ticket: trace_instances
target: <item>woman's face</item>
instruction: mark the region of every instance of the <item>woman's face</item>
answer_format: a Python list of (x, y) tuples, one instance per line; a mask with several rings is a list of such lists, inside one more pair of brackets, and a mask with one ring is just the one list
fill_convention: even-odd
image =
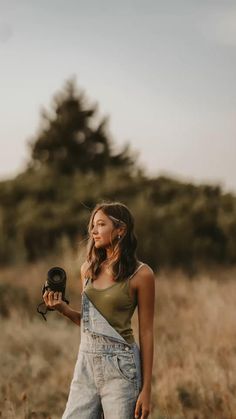
[(94, 240), (95, 246), (95, 247), (99, 248), (100, 247), (109, 247), (111, 244), (111, 240), (113, 240), (119, 233), (118, 234), (118, 229), (115, 228), (113, 223), (110, 218), (105, 215), (102, 211), (103, 210), (98, 210), (94, 216), (92, 225), (91, 234)]

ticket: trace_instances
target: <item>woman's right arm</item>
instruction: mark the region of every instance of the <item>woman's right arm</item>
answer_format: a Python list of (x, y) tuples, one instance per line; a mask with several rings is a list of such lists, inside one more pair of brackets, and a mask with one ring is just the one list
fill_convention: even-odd
[[(74, 310), (62, 300), (62, 293), (55, 292), (51, 291), (46, 291), (43, 296), (44, 301), (46, 305), (50, 308), (53, 308), (63, 315), (67, 317), (79, 326), (80, 326), (81, 320), (81, 312)], [(82, 288), (83, 290), (84, 276), (87, 266), (87, 262), (84, 262), (81, 267), (81, 272)]]
[(67, 317), (79, 326), (80, 326), (81, 320), (81, 312), (74, 310), (71, 308), (66, 304), (65, 303), (65, 307), (63, 304), (63, 308), (61, 312), (61, 310), (58, 310), (60, 313)]

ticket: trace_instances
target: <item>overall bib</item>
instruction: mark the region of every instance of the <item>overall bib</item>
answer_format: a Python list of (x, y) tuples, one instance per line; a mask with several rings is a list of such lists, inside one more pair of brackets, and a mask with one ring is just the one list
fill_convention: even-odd
[(81, 321), (81, 338), (77, 360), (75, 366), (68, 399), (62, 419), (100, 419), (103, 412), (104, 419), (133, 419), (136, 402), (142, 386), (142, 374), (140, 352), (139, 346), (134, 342), (130, 344), (117, 332), (97, 309), (84, 292), (82, 292)]

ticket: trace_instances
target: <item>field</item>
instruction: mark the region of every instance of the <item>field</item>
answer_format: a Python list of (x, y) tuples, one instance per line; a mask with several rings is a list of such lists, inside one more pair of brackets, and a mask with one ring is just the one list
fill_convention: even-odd
[[(236, 285), (236, 269), (223, 270), (214, 268), (207, 272), (203, 271), (194, 278), (188, 278), (180, 271), (162, 271), (156, 273), (155, 351), (152, 392), (152, 412), (149, 419), (236, 419), (236, 312), (235, 307)], [(72, 307), (80, 310), (80, 293), (79, 266), (81, 261), (68, 257), (57, 260), (49, 260), (30, 265), (0, 270), (0, 325), (1, 329), (0, 388), (1, 394), (0, 417), (6, 419), (58, 419), (62, 416), (77, 355), (80, 337), (80, 328), (57, 313), (49, 313), (47, 323), (37, 313), (35, 308), (41, 299), (41, 289), (47, 270), (52, 266), (58, 265), (64, 267), (68, 274), (68, 295)], [(137, 323), (137, 312), (133, 319), (133, 326), (136, 339), (138, 342)]]

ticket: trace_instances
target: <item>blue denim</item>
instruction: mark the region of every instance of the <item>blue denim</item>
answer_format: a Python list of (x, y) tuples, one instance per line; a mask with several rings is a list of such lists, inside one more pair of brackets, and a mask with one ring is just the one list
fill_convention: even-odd
[(81, 323), (81, 338), (77, 360), (75, 366), (68, 399), (62, 419), (100, 419), (102, 411), (105, 419), (129, 419), (134, 418), (135, 405), (142, 386), (142, 378), (140, 352), (139, 348), (136, 342), (129, 344), (125, 340), (110, 324), (95, 307), (83, 291), (82, 296)]

